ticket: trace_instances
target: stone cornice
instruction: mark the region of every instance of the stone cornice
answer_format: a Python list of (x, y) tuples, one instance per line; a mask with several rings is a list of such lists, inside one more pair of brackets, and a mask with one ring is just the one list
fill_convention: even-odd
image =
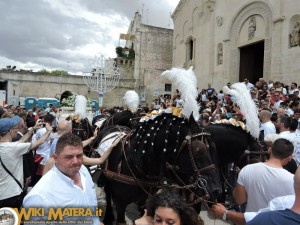
[(180, 0), (171, 16), (171, 17), (173, 20), (174, 21), (178, 15), (178, 14), (182, 9), (184, 5), (187, 1), (188, 0)]

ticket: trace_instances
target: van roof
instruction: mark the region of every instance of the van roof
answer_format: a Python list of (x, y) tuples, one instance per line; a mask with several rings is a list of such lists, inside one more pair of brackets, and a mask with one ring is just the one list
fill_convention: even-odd
[(58, 101), (56, 98), (38, 98), (38, 100), (53, 100)]

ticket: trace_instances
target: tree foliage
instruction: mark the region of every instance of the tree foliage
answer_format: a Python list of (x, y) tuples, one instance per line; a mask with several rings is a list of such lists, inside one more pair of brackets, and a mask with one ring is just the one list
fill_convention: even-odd
[[(116, 46), (116, 51), (117, 57), (122, 57), (128, 59), (134, 59), (135, 57), (135, 51), (132, 49), (126, 48), (128, 47), (123, 48), (119, 46), (117, 48)], [(129, 53), (126, 53), (127, 52)]]
[(66, 71), (62, 70), (55, 70), (51, 71), (51, 74), (56, 75), (68, 75), (70, 74)]
[(16, 66), (7, 65), (5, 68), (1, 68), (2, 71), (7, 71), (11, 72), (16, 71)]
[(120, 47), (116, 47), (116, 53), (118, 57), (123, 57), (123, 48), (119, 46)]
[(37, 73), (42, 74), (50, 74), (50, 71), (46, 70), (47, 69), (44, 69), (37, 71)]

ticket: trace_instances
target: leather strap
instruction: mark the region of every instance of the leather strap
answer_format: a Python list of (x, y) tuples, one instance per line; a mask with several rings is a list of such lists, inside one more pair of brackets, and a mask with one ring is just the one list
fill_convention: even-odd
[(2, 165), (5, 170), (17, 183), (22, 190), (23, 190), (23, 188), (21, 184), (12, 174), (7, 168), (2, 161), (1, 157), (0, 156), (0, 161)]

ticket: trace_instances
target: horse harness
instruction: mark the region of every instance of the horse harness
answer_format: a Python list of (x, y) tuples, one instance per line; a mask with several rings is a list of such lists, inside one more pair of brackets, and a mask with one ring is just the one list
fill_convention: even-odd
[[(216, 168), (215, 163), (208, 166), (198, 169), (192, 151), (192, 140), (199, 137), (202, 137), (202, 141), (209, 150), (209, 146), (205, 137), (203, 136), (209, 136), (210, 134), (206, 132), (202, 132), (192, 135), (189, 132), (182, 144), (177, 154), (177, 159), (180, 153), (187, 144), (188, 146), (189, 157), (195, 174), (194, 173), (192, 177), (196, 174), (197, 179), (191, 184), (187, 184), (181, 179), (176, 171), (180, 170), (179, 166), (168, 164), (170, 163), (166, 162), (166, 168), (172, 171), (178, 182), (183, 185), (171, 184), (149, 181), (142, 179), (136, 177), (129, 164), (127, 156), (124, 148), (125, 144), (130, 144), (126, 143), (126, 139), (132, 135), (132, 131), (126, 136), (122, 139), (122, 143), (121, 150), (124, 156), (126, 164), (129, 169), (132, 176), (129, 176), (121, 173), (121, 164), (123, 160), (122, 159), (118, 166), (117, 172), (112, 171), (108, 169), (108, 164), (106, 161), (105, 168), (103, 171), (104, 175), (108, 178), (119, 182), (134, 186), (139, 186), (147, 195), (152, 196), (152, 194), (145, 189), (145, 187), (157, 189), (163, 188), (184, 189), (189, 190), (197, 198), (190, 204), (193, 205), (206, 200), (210, 197), (207, 190), (207, 182), (205, 178), (201, 174)], [(198, 187), (204, 191), (204, 196), (199, 196), (190, 189)]]

